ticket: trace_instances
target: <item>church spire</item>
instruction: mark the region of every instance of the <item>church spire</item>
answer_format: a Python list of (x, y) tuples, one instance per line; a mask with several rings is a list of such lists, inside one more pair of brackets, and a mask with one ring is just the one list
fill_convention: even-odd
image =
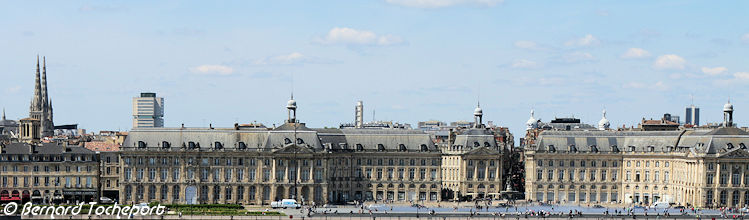
[(42, 107), (46, 110), (48, 108), (49, 104), (49, 100), (47, 90), (46, 70), (46, 56), (42, 56), (43, 62), (41, 80), (41, 96), (42, 104), (41, 102)]
[(40, 69), (39, 57), (37, 54), (37, 63), (36, 67), (35, 84), (34, 95), (32, 101), (32, 105), (31, 107), (32, 111), (39, 111), (41, 110), (42, 100), (41, 88)]

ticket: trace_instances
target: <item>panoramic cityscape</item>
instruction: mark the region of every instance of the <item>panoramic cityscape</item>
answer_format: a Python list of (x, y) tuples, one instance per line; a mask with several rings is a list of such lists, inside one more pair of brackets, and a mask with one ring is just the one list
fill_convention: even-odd
[[(47, 32), (11, 27), (24, 37), (7, 35), (9, 52), (4, 52), (3, 88), (0, 128), (0, 217), (94, 219), (131, 218), (143, 219), (424, 218), (448, 219), (483, 218), (743, 218), (749, 214), (749, 123), (741, 104), (748, 102), (743, 88), (749, 69), (745, 60), (735, 60), (749, 52), (749, 32), (707, 34), (709, 24), (675, 25), (675, 30), (654, 30), (642, 21), (622, 21), (622, 13), (642, 10), (650, 18), (658, 7), (600, 4), (565, 15), (550, 13), (549, 17), (566, 17), (571, 23), (529, 19), (523, 22), (555, 26), (553, 32), (597, 31), (560, 41), (556, 38), (498, 37), (499, 43), (480, 39), (481, 33), (495, 37), (496, 31), (469, 31), (460, 24), (506, 27), (508, 34), (537, 29), (493, 20), (514, 7), (526, 10), (536, 4), (499, 1), (387, 0), (337, 6), (354, 11), (331, 17), (352, 19), (296, 41), (286, 28), (298, 27), (297, 33), (306, 31), (305, 23), (290, 22), (283, 15), (295, 16), (312, 5), (277, 9), (277, 3), (233, 2), (217, 5), (180, 2), (152, 5), (195, 24), (179, 24), (172, 30), (157, 27), (174, 21), (144, 22), (144, 17), (122, 18), (142, 11), (147, 18), (162, 18), (139, 3), (63, 6), (59, 12), (43, 6), (38, 17), (76, 14), (49, 26), (76, 45), (31, 45)], [(277, 29), (251, 22), (228, 25), (220, 21), (257, 18), (234, 10), (275, 9)], [(475, 42), (445, 41), (443, 48), (420, 36), (450, 29), (475, 37)], [(622, 40), (610, 34), (625, 36), (587, 19), (590, 15), (619, 24), (639, 24), (632, 39)], [(294, 45), (301, 43), (304, 51), (258, 58), (255, 50), (289, 51), (284, 42)], [(95, 53), (103, 34), (122, 42), (101, 49), (105, 56), (80, 55), (80, 50)], [(692, 14), (702, 3), (667, 3), (681, 13)], [(309, 12), (308, 27), (331, 21), (320, 11)], [(206, 24), (189, 18), (202, 5), (208, 10)], [(383, 18), (382, 25), (352, 13), (367, 11)], [(726, 15), (710, 14), (709, 21), (726, 16), (741, 18), (748, 16), (726, 8)], [(486, 60), (485, 46), (501, 51), (494, 62)], [(136, 33), (133, 23), (159, 29), (154, 33)], [(407, 30), (387, 15), (402, 18), (418, 30)], [(477, 17), (443, 21), (440, 15), (472, 15)], [(678, 50), (667, 38), (694, 43)], [(267, 44), (236, 39), (259, 35)], [(187, 52), (176, 47), (191, 45), (205, 48)], [(357, 30), (349, 25), (401, 32)], [(479, 55), (473, 60), (457, 59), (472, 51)], [(139, 39), (143, 41), (137, 55), (130, 50)], [(1, 8), (16, 19), (28, 16)], [(11, 3), (14, 7), (28, 9), (32, 4)], [(423, 61), (431, 52), (444, 57)], [(232, 36), (213, 44), (216, 36)], [(96, 35), (87, 39), (78, 30)], [(221, 11), (231, 18), (216, 18)]]

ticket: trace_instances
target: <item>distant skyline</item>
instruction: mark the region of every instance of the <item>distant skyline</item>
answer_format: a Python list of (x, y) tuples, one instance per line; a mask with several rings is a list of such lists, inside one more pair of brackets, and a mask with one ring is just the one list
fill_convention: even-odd
[(693, 102), (700, 108), (700, 124), (722, 121), (722, 106), (730, 98), (735, 107), (734, 122), (741, 126), (749, 126), (749, 96), (745, 88), (749, 83), (749, 13), (749, 2), (664, 1), (584, 2), (493, 0), (364, 0), (356, 1), (225, 1), (208, 3), (196, 1), (19, 1), (7, 1), (0, 10), (0, 67), (0, 106), (10, 120), (28, 117), (29, 103), (33, 95), (36, 54), (46, 55), (49, 96), (53, 100), (55, 125), (76, 123), (88, 131), (132, 129), (131, 100), (142, 92), (154, 92), (165, 99), (164, 126), (230, 127), (235, 123), (261, 122), (267, 126), (279, 125), (286, 119), (285, 104), (292, 90), (299, 107), (297, 118), (311, 127), (336, 127), (341, 123), (353, 122), (356, 100), (364, 100), (366, 121), (371, 121), (373, 108), (379, 120), (390, 120), (416, 125), (419, 120), (472, 121), (472, 113), (479, 98), (484, 112), (484, 122), (493, 121), (496, 125), (509, 127), (516, 137), (522, 137), (532, 108), (536, 118), (544, 121), (574, 115), (586, 123), (596, 125), (605, 107), (612, 128), (636, 125), (643, 118), (659, 118), (667, 112), (685, 119), (685, 108)]

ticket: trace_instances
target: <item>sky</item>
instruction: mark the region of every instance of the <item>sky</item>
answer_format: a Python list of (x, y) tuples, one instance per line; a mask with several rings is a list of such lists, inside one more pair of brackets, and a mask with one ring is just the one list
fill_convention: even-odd
[(54, 105), (55, 124), (78, 124), (89, 131), (132, 129), (132, 98), (143, 92), (154, 92), (165, 99), (165, 126), (230, 127), (235, 123), (261, 122), (268, 126), (281, 124), (286, 118), (285, 105), (292, 91), (299, 107), (296, 116), (310, 127), (334, 127), (354, 120), (355, 101), (364, 100), (365, 118), (415, 124), (419, 121), (434, 120), (446, 121), (470, 120), (479, 100), (486, 120), (510, 128), (517, 138), (523, 136), (531, 109), (535, 109), (535, 117), (547, 122), (555, 117), (579, 117), (584, 123), (597, 124), (604, 108), (613, 127), (634, 126), (644, 118), (659, 118), (666, 112), (684, 117), (685, 107), (693, 103), (701, 108), (701, 123), (722, 121), (722, 107), (729, 99), (735, 106), (734, 122), (741, 126), (749, 125), (749, 97), (745, 88), (749, 83), (749, 1), (651, 1), (401, 0), (280, 1), (0, 1), (0, 106), (5, 108), (9, 119), (28, 117), (28, 106), (33, 95), (36, 54), (47, 57), (49, 93)]

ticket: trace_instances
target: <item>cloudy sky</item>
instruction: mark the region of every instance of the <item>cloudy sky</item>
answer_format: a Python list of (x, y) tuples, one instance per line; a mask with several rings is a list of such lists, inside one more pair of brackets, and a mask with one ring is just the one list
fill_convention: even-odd
[(413, 123), (433, 119), (445, 121), (470, 120), (477, 101), (481, 101), (486, 120), (508, 127), (518, 136), (522, 136), (531, 108), (541, 120), (573, 115), (589, 123), (597, 123), (604, 107), (613, 126), (634, 125), (643, 118), (658, 118), (665, 112), (683, 116), (685, 107), (693, 100), (702, 110), (702, 122), (722, 120), (721, 109), (729, 97), (735, 105), (737, 124), (749, 125), (749, 98), (746, 87), (749, 83), (749, 1), (731, 1), (718, 5), (705, 1), (658, 1), (594, 2), (490, 0), (346, 0), (338, 1), (222, 1), (212, 4), (184, 1), (22, 1), (4, 2), (0, 10), (0, 106), (5, 107), (9, 118), (26, 118), (33, 89), (36, 54), (47, 56), (50, 95), (54, 103), (56, 124), (76, 123), (90, 131), (107, 130), (127, 130), (131, 128), (131, 98), (145, 91), (153, 91), (166, 99), (166, 126), (231, 126), (235, 122), (261, 122), (269, 126), (282, 123), (286, 116), (284, 106), (292, 90), (299, 105), (298, 118), (313, 127), (336, 126), (340, 123), (353, 121), (355, 101), (364, 100), (367, 121), (376, 110), (376, 119)]

